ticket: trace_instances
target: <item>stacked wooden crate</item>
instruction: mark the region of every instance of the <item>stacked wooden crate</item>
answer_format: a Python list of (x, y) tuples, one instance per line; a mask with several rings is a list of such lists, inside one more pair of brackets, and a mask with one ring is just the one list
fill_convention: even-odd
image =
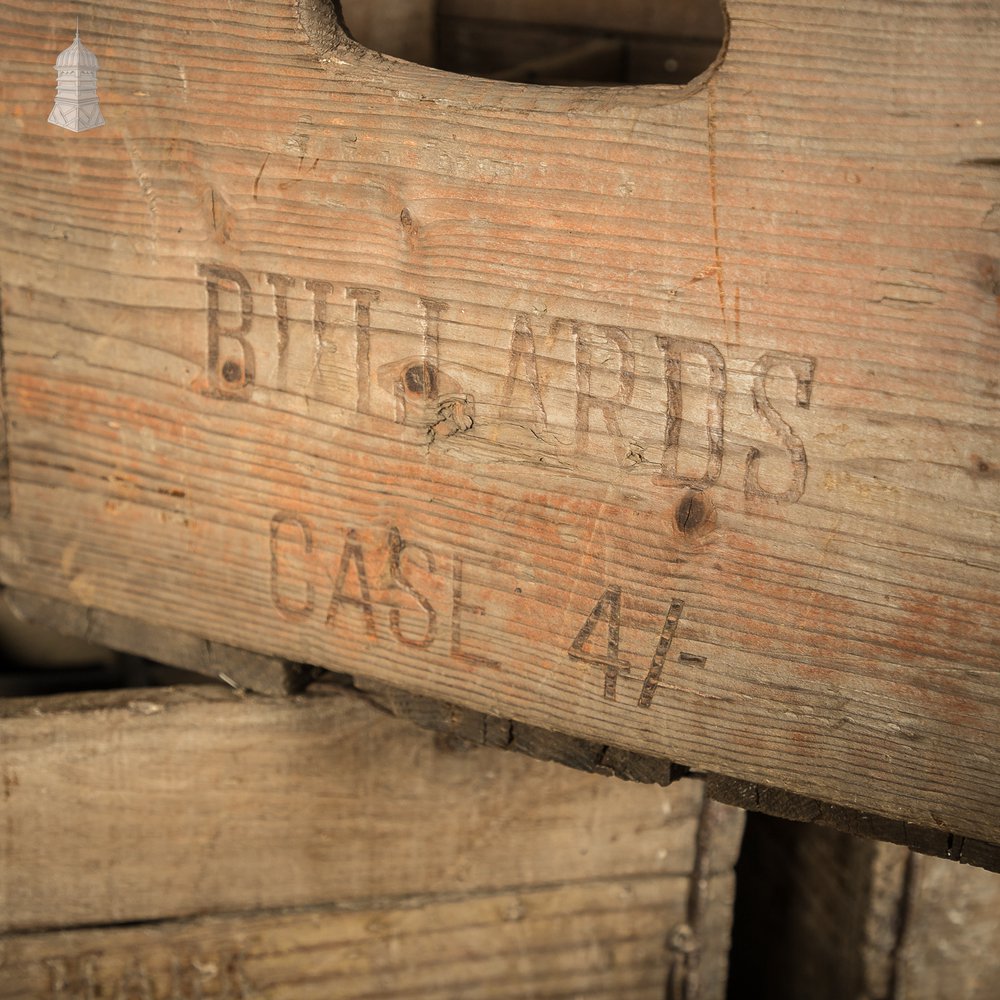
[(666, 787), (613, 780), (435, 736), (374, 707), (356, 693), (319, 685), (306, 696), (287, 700), (242, 696), (222, 687), (133, 691), (9, 701), (0, 708), (3, 747), (0, 845), (0, 998), (258, 998), (299, 1000), (359, 997), (449, 998), (583, 995), (616, 998), (724, 997), (736, 858), (743, 822), (740, 811), (708, 801), (697, 781)]
[[(472, 913), (511, 957), (577, 889), (574, 872), (611, 893), (568, 905), (572, 913), (605, 913), (614, 943), (624, 878), (651, 914), (634, 944), (595, 945), (583, 916), (549, 954), (620, 996), (633, 989), (720, 992), (726, 903), (700, 926), (711, 799), (854, 831), (984, 867), (1000, 867), (1000, 617), (1000, 419), (996, 408), (1000, 290), (1000, 16), (988, 3), (816, 5), (789, 0), (733, 0), (719, 10), (666, 31), (644, 3), (610, 22), (603, 4), (354, 7), (355, 34), (421, 62), (481, 73), (475, 80), (392, 58), (353, 41), (327, 0), (233, 0), (224, 18), (198, 2), (23, 5), (0, 0), (4, 114), (0, 118), (2, 407), (0, 579), (16, 609), (84, 637), (219, 677), (234, 687), (291, 696), (325, 668), (355, 680), (284, 702), (197, 691), (7, 706), (3, 738), (17, 762), (5, 771), (4, 962), (17, 991), (188, 990), (300, 992), (325, 986), (281, 982), (280, 950), (309, 939), (341, 975), (322, 942), (343, 941), (369, 983), (429, 951), (417, 910), (455, 928), (436, 988), (447, 995), (454, 955), (480, 955), (461, 929)], [(518, 853), (518, 829), (446, 900), (487, 828), (452, 822), (495, 766), (449, 755), (353, 700), (361, 695), (470, 743), (513, 747), (633, 778), (704, 774), (705, 784), (630, 789), (504, 757), (501, 801), (525, 785), (557, 836)], [(104, 126), (76, 135), (48, 124), (56, 60), (76, 17), (95, 54)], [(701, 52), (704, 71), (684, 84), (628, 85), (650, 33)], [(722, 810), (718, 894), (730, 893), (738, 814)], [(355, 816), (400, 799), (421, 819), (416, 842), (406, 841), (396, 811), (375, 814), (377, 838)], [(547, 58), (570, 35), (587, 58)], [(659, 815), (655, 850), (642, 832)]]
[[(16, 1000), (248, 998), (473, 997), (739, 998), (757, 996), (827, 1000), (992, 1000), (999, 972), (1000, 876), (810, 825), (753, 817), (743, 840), (744, 813), (708, 800), (702, 783), (688, 778), (668, 787), (607, 777), (611, 759), (590, 774), (475, 745), (461, 709), (432, 720), (429, 705), (416, 714), (442, 731), (436, 735), (390, 715), (391, 697), (320, 681), (306, 696), (267, 699), (217, 687), (139, 690), (8, 700), (0, 708), (3, 744), (0, 906), (0, 997)], [(509, 734), (511, 745), (568, 761), (567, 746), (542, 733)]]

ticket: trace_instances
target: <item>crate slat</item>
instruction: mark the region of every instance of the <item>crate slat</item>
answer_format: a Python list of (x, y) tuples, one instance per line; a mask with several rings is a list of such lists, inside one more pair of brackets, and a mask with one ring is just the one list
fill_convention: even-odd
[[(367, 997), (448, 1000), (457, 996), (489, 1000), (522, 996), (572, 996), (612, 1000), (661, 1000), (674, 955), (667, 945), (664, 932), (686, 921), (684, 898), (671, 878), (646, 876), (508, 893), (489, 893), (460, 900), (418, 900), (405, 908), (313, 909), (302, 913), (219, 918), (146, 927), (11, 936), (0, 943), (4, 960), (0, 998), (79, 996), (81, 985), (102, 986), (107, 996), (129, 986), (138, 996), (181, 997), (197, 985), (204, 1000), (266, 996), (269, 1000), (328, 1000), (332, 997)], [(705, 956), (702, 996), (723, 998), (724, 956), (715, 949)], [(716, 905), (704, 930), (709, 938), (726, 938), (725, 906)]]
[(223, 688), (197, 687), (9, 700), (1, 706), (3, 809), (0, 914), (6, 930), (48, 929), (178, 919), (201, 914), (323, 905), (391, 907), (409, 899), (476, 896), (650, 876), (674, 890), (689, 907), (693, 882), (719, 877), (718, 905), (726, 906), (742, 823), (741, 811), (704, 802), (700, 782), (684, 781), (668, 788), (624, 782), (541, 763), (522, 756), (448, 742), (394, 717), (351, 692), (324, 689), (286, 700), (240, 695)]

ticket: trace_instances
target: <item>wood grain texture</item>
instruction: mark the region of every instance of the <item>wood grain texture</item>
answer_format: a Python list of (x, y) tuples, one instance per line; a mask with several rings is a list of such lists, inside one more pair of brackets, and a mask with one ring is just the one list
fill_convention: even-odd
[(341, 675), (207, 642), (177, 630), (158, 627), (110, 613), (7, 588), (3, 595), (6, 606), (25, 622), (55, 625), (63, 636), (74, 636), (118, 651), (138, 655), (223, 681), (238, 690), (278, 696), (298, 693), (318, 679), (317, 691), (348, 688), (383, 710), (454, 739), (472, 744), (519, 752), (538, 759), (555, 762), (580, 770), (665, 786), (688, 773), (664, 758), (629, 752), (613, 745), (601, 744), (477, 712), (365, 679)]
[(389, 905), (413, 897), (482, 894), (647, 876), (674, 881), (686, 902), (717, 874), (731, 875), (743, 824), (739, 810), (703, 803), (700, 783), (683, 782), (669, 788), (616, 781), (485, 749), (456, 748), (344, 691), (328, 690), (282, 700), (237, 695), (223, 688), (196, 687), (7, 701), (2, 708), (3, 776), (0, 914), (8, 931), (171, 919), (199, 914), (310, 905)]
[[(266, 998), (270, 1000), (331, 1000), (366, 997), (427, 1000), (577, 997), (589, 1000), (661, 1000), (677, 955), (669, 947), (671, 931), (685, 924), (684, 892), (678, 892), (678, 879), (646, 876), (454, 899), (418, 899), (401, 908), (316, 909), (288, 914), (249, 915), (167, 923), (144, 927), (17, 935), (0, 938), (0, 999), (77, 997), (88, 982), (114, 998), (116, 988), (165, 1000)], [(709, 946), (702, 958), (705, 972), (696, 995), (707, 1000), (725, 997), (725, 950), (729, 918), (724, 898), (715, 899), (703, 931)]]
[(903, 929), (896, 959), (896, 997), (900, 1000), (932, 1000), (936, 997), (948, 996), (957, 1000), (989, 1000), (997, 995), (1000, 971), (1000, 874), (972, 869), (955, 870), (945, 862), (930, 858), (915, 858), (910, 875)]
[(81, 33), (100, 58), (104, 128), (69, 138), (44, 123), (71, 9), (0, 4), (0, 52), (7, 68), (0, 125), (0, 207), (8, 221), (0, 251), (12, 510), (1, 543), (4, 584), (265, 655), (360, 674), (478, 711), (650, 756), (970, 843), (1000, 843), (1000, 681), (998, 677), (998, 228), (1000, 224), (1000, 14), (993, 3), (822, 5), (733, 0), (728, 48), (718, 70), (688, 87), (562, 90), (469, 80), (374, 56), (343, 40), (319, 0), (234, 3), (223, 20), (195, 3), (112, 3), (81, 9)]
[[(665, 786), (691, 773), (689, 769), (661, 757), (625, 750), (613, 743), (599, 743), (424, 696), (363, 677), (335, 674), (202, 641), (173, 629), (158, 627), (94, 609), (9, 589), (5, 593), (5, 602), (27, 621), (55, 623), (63, 633), (94, 641), (121, 651), (143, 654), (226, 682), (238, 689), (278, 695), (294, 693), (315, 682), (317, 691), (344, 689), (354, 692), (382, 710), (436, 732), (459, 744), (504, 749), (587, 772)], [(887, 841), (927, 854), (1000, 872), (1000, 848), (992, 844), (783, 791), (714, 774), (701, 775), (708, 795), (719, 803), (790, 820), (812, 823), (854, 836)]]

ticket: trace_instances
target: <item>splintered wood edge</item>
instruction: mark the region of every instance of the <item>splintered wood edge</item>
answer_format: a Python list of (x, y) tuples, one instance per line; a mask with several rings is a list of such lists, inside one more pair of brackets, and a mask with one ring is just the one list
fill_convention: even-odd
[(856, 836), (905, 846), (918, 853), (951, 860), (1000, 873), (1000, 845), (845, 807), (774, 788), (715, 774), (705, 774), (706, 794), (719, 802), (789, 820), (816, 824)]
[(703, 774), (665, 760), (573, 738), (506, 719), (497, 718), (355, 677), (351, 685), (379, 706), (427, 728), (477, 744), (515, 750), (537, 758), (628, 780), (667, 784), (681, 777), (695, 777), (704, 780), (706, 795), (717, 802), (794, 821), (812, 823), (860, 837), (902, 845), (914, 851), (1000, 872), (1000, 846), (852, 809), (769, 787), (716, 774)]
[(62, 633), (222, 680), (232, 687), (261, 694), (285, 696), (303, 691), (312, 682), (351, 690), (377, 708), (455, 741), (516, 752), (586, 772), (665, 786), (684, 776), (703, 780), (706, 795), (716, 802), (789, 820), (815, 824), (863, 838), (901, 845), (915, 851), (1000, 873), (1000, 845), (826, 802), (776, 788), (713, 773), (700, 773), (665, 759), (627, 750), (473, 710), (354, 675), (341, 674), (204, 640), (176, 629), (152, 625), (95, 608), (89, 608), (25, 591), (5, 589), (4, 599), (15, 614), (28, 622), (47, 625)]

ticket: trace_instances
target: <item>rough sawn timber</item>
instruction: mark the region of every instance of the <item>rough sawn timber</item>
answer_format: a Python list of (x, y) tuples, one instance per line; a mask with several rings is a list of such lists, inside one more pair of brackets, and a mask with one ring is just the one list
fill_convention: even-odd
[[(283, 660), (334, 667), (482, 712), (671, 761), (736, 782), (969, 841), (1000, 843), (1000, 676), (997, 601), (1000, 436), (997, 413), (1000, 304), (1000, 12), (993, 3), (870, 3), (860, 6), (733, 0), (727, 50), (715, 69), (686, 88), (542, 89), (456, 77), (371, 54), (340, 36), (327, 6), (312, 1), (233, 2), (222, 17), (200, 3), (0, 4), (0, 51), (6, 67), (0, 128), (0, 272), (10, 508), (0, 554), (5, 585)], [(80, 12), (82, 37), (98, 55), (105, 127), (75, 136), (47, 125), (57, 56)]]
[[(75, 1000), (88, 995), (154, 997), (169, 1000), (330, 1000), (334, 998), (378, 997), (382, 1000), (509, 1000), (514, 997), (586, 997), (590, 1000), (661, 1000), (676, 959), (683, 965), (683, 951), (664, 948), (664, 932), (672, 932), (671, 919), (684, 923), (684, 902), (675, 881), (645, 876), (600, 882), (468, 895), (464, 898), (425, 898), (361, 908), (317, 907), (290, 913), (252, 914), (90, 930), (11, 935), (0, 943), (5, 975), (0, 981), (0, 1000)], [(715, 946), (706, 958), (701, 998), (719, 1000), (725, 996), (726, 951)], [(726, 942), (729, 916), (721, 898), (712, 908), (703, 932)]]
[(736, 866), (744, 813), (706, 799), (701, 782), (681, 781), (668, 788), (618, 781), (439, 738), (372, 706), (355, 692), (320, 687), (290, 699), (240, 695), (221, 687), (203, 686), (8, 700), (0, 708), (3, 757), (0, 767), (0, 997), (165, 996), (304, 998), (333, 996), (504, 997), (574, 991), (597, 997), (661, 998), (665, 995), (723, 998)]

